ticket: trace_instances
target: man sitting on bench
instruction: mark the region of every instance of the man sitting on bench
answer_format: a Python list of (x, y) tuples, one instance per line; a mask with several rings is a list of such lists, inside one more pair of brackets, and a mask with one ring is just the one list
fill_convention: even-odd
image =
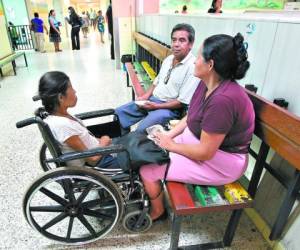
[(193, 27), (188, 24), (177, 24), (173, 29), (171, 34), (172, 44), (172, 50), (173, 54), (169, 56), (164, 60), (159, 73), (152, 85), (144, 95), (137, 98), (138, 101), (145, 101), (143, 105), (138, 105), (134, 102), (130, 102), (117, 108), (116, 111), (123, 129), (129, 131), (130, 126), (142, 120), (136, 130), (143, 132), (146, 128), (156, 124), (166, 124), (169, 120), (180, 118), (181, 112), (184, 105), (188, 105), (193, 94), (200, 80), (193, 76), (195, 57), (191, 52), (194, 41), (195, 33)]
[(206, 39), (200, 49), (195, 65), (194, 75), (202, 79), (194, 94), (190, 104), (187, 116), (174, 128), (168, 132), (155, 134), (155, 143), (170, 152), (170, 163), (167, 170), (167, 164), (162, 165), (152, 164), (143, 166), (140, 170), (145, 189), (151, 201), (151, 211), (150, 216), (154, 220), (160, 217), (164, 211), (162, 189), (160, 183), (167, 171), (166, 180), (202, 185), (223, 185), (233, 182), (242, 176), (248, 166), (248, 150), (254, 129), (254, 120), (255, 116), (252, 103), (244, 90), (235, 80), (244, 78), (250, 64), (247, 59), (247, 52), (244, 46), (242, 34), (238, 33), (234, 38), (228, 35), (215, 35)]

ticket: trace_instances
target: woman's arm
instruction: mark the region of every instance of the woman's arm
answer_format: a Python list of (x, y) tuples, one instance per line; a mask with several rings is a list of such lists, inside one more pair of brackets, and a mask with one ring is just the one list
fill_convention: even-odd
[(56, 29), (55, 24), (54, 26), (53, 20), (50, 19), (50, 24), (53, 29), (59, 34), (60, 34), (60, 31)]
[(187, 126), (187, 116), (186, 116), (184, 117), (183, 117), (177, 125), (169, 131), (164, 134), (168, 136), (168, 137), (173, 138), (178, 135), (182, 133)]
[(225, 134), (216, 134), (208, 133), (202, 130), (199, 144), (183, 144), (177, 143), (167, 136), (161, 133), (156, 135), (156, 142), (159, 146), (168, 150), (175, 153), (180, 154), (189, 158), (193, 160), (202, 161), (209, 160), (213, 157), (223, 141), (225, 137)]
[[(65, 142), (67, 145), (76, 151), (83, 151), (88, 150), (87, 148), (81, 140), (78, 135), (74, 135), (74, 136), (69, 137)], [(98, 156), (94, 156), (86, 158), (86, 161), (92, 165), (99, 161), (102, 156), (100, 155), (96, 155)]]

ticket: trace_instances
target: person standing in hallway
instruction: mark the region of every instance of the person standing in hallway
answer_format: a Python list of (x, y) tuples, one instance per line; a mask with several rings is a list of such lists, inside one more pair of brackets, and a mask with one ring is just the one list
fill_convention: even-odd
[(195, 37), (195, 29), (189, 24), (182, 23), (177, 25), (172, 29), (171, 36), (171, 43), (172, 55), (169, 55), (163, 62), (159, 73), (148, 90), (145, 94), (136, 99), (140, 101), (145, 101), (144, 104), (140, 104), (138, 105), (133, 101), (119, 107), (115, 111), (117, 114), (124, 133), (129, 132), (130, 127), (140, 121), (136, 131), (141, 132), (145, 132), (145, 129), (153, 125), (158, 124), (165, 125), (169, 120), (178, 119), (181, 117), (184, 107), (188, 105), (199, 82), (199, 79), (193, 76), (194, 69), (195, 57), (192, 53), (191, 50), (193, 46)]
[(68, 7), (69, 15), (69, 17), (66, 17), (66, 21), (72, 26), (71, 32), (72, 50), (80, 50), (80, 39), (79, 34), (81, 25), (81, 21), (79, 16), (78, 15), (75, 11), (73, 7), (69, 6), (71, 7)]
[(42, 53), (43, 53), (47, 52), (44, 50), (44, 28), (48, 36), (48, 30), (46, 26), (44, 24), (43, 20), (39, 18), (39, 14), (36, 12), (34, 13), (34, 17), (31, 21), (31, 25), (30, 29), (34, 32), (34, 35), (36, 43), (36, 51), (38, 51)]
[(18, 48), (17, 42), (19, 38), (19, 36), (16, 28), (13, 23), (9, 21), (8, 24), (9, 24), (8, 28), (12, 44), (13, 50), (17, 50)]
[(84, 23), (83, 24), (81, 28), (82, 28), (82, 32), (84, 36), (84, 38), (87, 38), (87, 36), (89, 29), (89, 20), (88, 16), (84, 10), (82, 13), (82, 19)]
[(61, 49), (60, 51), (59, 44), (61, 41), (59, 26), (61, 26), (61, 24), (60, 22), (56, 20), (56, 14), (54, 9), (51, 9), (48, 16), (48, 21), (50, 26), (49, 37), (50, 42), (53, 42), (54, 44), (55, 52), (59, 52), (63, 51)]
[(115, 59), (114, 50), (114, 44), (113, 27), (113, 19), (112, 8), (111, 1), (106, 12), (106, 21), (108, 25), (108, 32), (110, 36), (110, 40), (111, 44), (110, 48), (111, 58), (113, 60)]
[(90, 16), (91, 25), (94, 29), (95, 31), (96, 25), (96, 20), (97, 18), (95, 10), (91, 9)]
[(98, 11), (97, 23), (97, 27), (99, 31), (100, 35), (101, 42), (104, 43), (104, 38), (103, 40), (104, 32), (104, 23), (105, 21), (101, 10)]

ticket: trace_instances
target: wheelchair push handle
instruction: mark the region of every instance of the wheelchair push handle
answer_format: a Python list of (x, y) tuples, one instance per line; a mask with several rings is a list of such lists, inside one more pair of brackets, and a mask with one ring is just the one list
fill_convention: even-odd
[(37, 123), (37, 121), (35, 117), (31, 117), (33, 118), (30, 118), (17, 122), (16, 125), (17, 128), (21, 128), (32, 124)]
[(41, 100), (41, 99), (39, 95), (36, 95), (32, 97), (33, 102), (34, 101), (38, 101)]

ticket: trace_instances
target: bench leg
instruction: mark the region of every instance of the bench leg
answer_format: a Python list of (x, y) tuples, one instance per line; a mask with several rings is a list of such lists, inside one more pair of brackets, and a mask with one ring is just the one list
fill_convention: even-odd
[(134, 89), (131, 85), (132, 89), (132, 101), (135, 101), (135, 94)]
[(14, 74), (15, 76), (16, 74), (16, 64), (14, 59), (12, 62), (12, 63)]
[(2, 78), (3, 76), (2, 67), (1, 69), (0, 67), (0, 74)]
[(177, 250), (178, 248), (179, 237), (181, 224), (182, 218), (182, 216), (174, 215), (172, 219), (172, 230), (171, 235), (170, 250)]
[(295, 202), (300, 189), (300, 171), (296, 170), (294, 176), (294, 177), (289, 184), (286, 195), (283, 201), (278, 214), (270, 235), (269, 238), (271, 240), (276, 240), (280, 237), (285, 226), (288, 220), (289, 215), (292, 209)]
[(26, 66), (27, 67), (28, 67), (27, 58), (26, 59), (26, 54), (24, 52), (24, 58)]
[(242, 214), (242, 209), (238, 209), (240, 210), (235, 210), (233, 211), (229, 221), (227, 225), (227, 227), (224, 235), (223, 242), (225, 247), (229, 247), (231, 244), (237, 227), (241, 216)]
[(127, 87), (130, 87), (129, 80), (129, 75), (127, 71), (126, 74), (126, 79)]

